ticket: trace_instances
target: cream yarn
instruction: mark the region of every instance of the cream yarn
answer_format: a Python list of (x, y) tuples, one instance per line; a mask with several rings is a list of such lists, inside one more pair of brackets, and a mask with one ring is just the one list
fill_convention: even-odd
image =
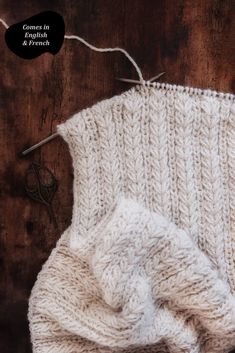
[(158, 83), (153, 85), (137, 86), (122, 94), (98, 103), (80, 112), (58, 127), (58, 131), (68, 143), (73, 161), (74, 173), (74, 202), (71, 226), (65, 231), (39, 275), (31, 294), (29, 305), (30, 330), (34, 353), (81, 353), (85, 352), (104, 353), (143, 353), (228, 353), (235, 345), (235, 113), (234, 95)]

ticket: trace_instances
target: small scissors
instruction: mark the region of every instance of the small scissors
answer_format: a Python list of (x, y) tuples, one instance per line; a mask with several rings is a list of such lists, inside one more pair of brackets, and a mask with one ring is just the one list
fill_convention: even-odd
[(58, 229), (56, 218), (53, 210), (52, 203), (53, 198), (58, 188), (58, 182), (53, 174), (47, 167), (43, 167), (39, 164), (33, 162), (29, 167), (26, 172), (25, 179), (25, 189), (28, 196), (32, 199), (45, 205), (47, 208), (51, 223), (52, 221), (54, 225)]

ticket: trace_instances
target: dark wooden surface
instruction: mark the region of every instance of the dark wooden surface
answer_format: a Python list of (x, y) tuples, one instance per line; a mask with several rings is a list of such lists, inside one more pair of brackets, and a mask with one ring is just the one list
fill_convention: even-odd
[[(100, 100), (129, 89), (130, 85), (116, 81), (115, 77), (137, 78), (135, 71), (126, 59), (120, 53), (102, 54), (93, 52), (77, 42), (66, 40), (57, 56), (45, 54), (36, 59), (28, 61), (15, 56), (7, 47), (4, 40), (4, 29), (1, 25), (0, 30), (0, 168), (1, 175), (0, 200), (1, 211), (0, 266), (0, 353), (26, 353), (31, 352), (27, 319), (27, 301), (38, 272), (65, 228), (70, 224), (72, 205), (72, 184), (73, 176), (70, 156), (66, 144), (59, 138), (33, 153), (26, 158), (20, 158), (17, 153), (53, 132), (57, 124), (67, 119), (71, 114)], [(233, 80), (234, 74), (234, 16), (232, 2), (227, 0), (215, 1), (211, 0), (203, 1), (188, 0), (182, 1), (108, 0), (62, 0), (58, 1), (0, 0), (0, 16), (10, 25), (45, 10), (54, 10), (63, 15), (66, 25), (66, 33), (78, 34), (99, 47), (116, 46), (126, 48), (139, 64), (146, 79), (163, 71), (167, 73), (162, 81), (204, 88), (211, 88), (227, 92), (234, 92)], [(30, 201), (25, 194), (23, 181), (25, 172), (32, 160), (46, 165), (54, 172), (59, 182), (59, 188), (54, 201), (54, 207), (59, 226), (59, 231), (50, 224), (46, 210), (42, 205)]]

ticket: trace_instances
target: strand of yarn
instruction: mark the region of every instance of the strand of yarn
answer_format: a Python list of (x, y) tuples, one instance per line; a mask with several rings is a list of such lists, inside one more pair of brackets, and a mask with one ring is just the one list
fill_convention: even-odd
[[(139, 77), (140, 82), (143, 83), (145, 82), (141, 71), (139, 67), (135, 61), (125, 49), (119, 47), (107, 48), (100, 48), (93, 45), (88, 42), (81, 37), (80, 37), (76, 35), (65, 35), (64, 38), (70, 40), (77, 40), (82, 43), (89, 48), (94, 51), (99, 52), (116, 52), (114, 51), (120, 52), (126, 56), (126, 57), (132, 64), (134, 66)], [(5, 28), (8, 29), (9, 27), (9, 25), (1, 18), (0, 17), (0, 21)]]
[(2, 19), (0, 17), (0, 24), (1, 22), (3, 26), (7, 29), (9, 28), (8, 24)]
[(139, 67), (135, 61), (130, 55), (127, 51), (122, 48), (118, 47), (110, 48), (99, 48), (87, 42), (87, 41), (80, 37), (76, 35), (65, 35), (64, 38), (67, 39), (74, 39), (79, 41), (89, 48), (94, 51), (101, 52), (113, 52), (117, 51), (123, 53), (127, 58), (133, 65), (134, 66), (139, 77), (140, 82), (144, 82), (143, 76), (141, 71)]

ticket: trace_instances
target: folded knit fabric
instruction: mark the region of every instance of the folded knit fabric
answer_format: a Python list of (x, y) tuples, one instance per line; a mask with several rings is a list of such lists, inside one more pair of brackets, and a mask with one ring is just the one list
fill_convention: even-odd
[(138, 86), (120, 95), (99, 103), (79, 113), (58, 127), (58, 131), (68, 143), (74, 165), (74, 202), (71, 226), (65, 231), (39, 275), (30, 297), (29, 316), (32, 343), (34, 353), (126, 352), (213, 353), (228, 353), (235, 345), (235, 148), (235, 107), (233, 95), (180, 87), (171, 85), (157, 84), (152, 87)]

